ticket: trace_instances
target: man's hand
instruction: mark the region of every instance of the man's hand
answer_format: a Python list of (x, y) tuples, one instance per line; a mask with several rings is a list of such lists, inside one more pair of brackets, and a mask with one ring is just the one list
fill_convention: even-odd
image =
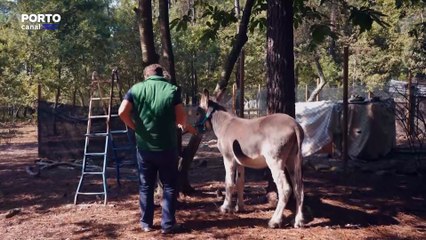
[(183, 132), (187, 131), (194, 135), (198, 135), (198, 131), (193, 127), (189, 124), (187, 124), (187, 115), (184, 108), (183, 104), (178, 104), (175, 106), (176, 122), (177, 126), (182, 129)]
[(183, 126), (182, 124), (177, 124), (178, 128), (180, 128), (182, 131), (182, 135), (184, 135), (184, 134), (189, 132), (190, 133), (193, 135), (197, 135), (198, 133), (198, 132), (195, 128), (190, 125)]
[(118, 113), (122, 121), (130, 128), (134, 130), (135, 130), (136, 126), (134, 122), (133, 123), (132, 114), (133, 104), (129, 101), (125, 99), (124, 99), (121, 104), (119, 108)]
[(192, 134), (193, 135), (198, 135), (198, 131), (191, 125), (187, 125), (185, 130)]

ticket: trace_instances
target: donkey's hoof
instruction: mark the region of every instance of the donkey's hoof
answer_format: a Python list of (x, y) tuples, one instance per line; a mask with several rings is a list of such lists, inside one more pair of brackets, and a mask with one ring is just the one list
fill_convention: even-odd
[(304, 225), (304, 219), (302, 215), (296, 215), (296, 217), (294, 221), (294, 228), (302, 228)]
[(281, 228), (281, 222), (277, 222), (277, 221), (270, 220), (268, 224), (269, 228), (273, 228), (273, 229), (277, 228)]
[(303, 228), (304, 224), (303, 221), (295, 221), (294, 224), (294, 228)]
[(235, 212), (243, 212), (245, 208), (245, 206), (243, 205), (236, 205), (235, 208)]
[(231, 213), (232, 211), (232, 209), (228, 206), (223, 206), (223, 204), (220, 208), (220, 212), (223, 213)]
[(304, 226), (304, 222), (302, 221), (295, 221), (294, 226), (294, 228), (303, 228)]

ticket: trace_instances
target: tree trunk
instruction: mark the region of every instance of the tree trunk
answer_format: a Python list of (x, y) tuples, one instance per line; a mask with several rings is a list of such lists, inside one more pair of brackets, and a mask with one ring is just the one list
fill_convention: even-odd
[(78, 92), (80, 97), (81, 105), (81, 106), (85, 107), (85, 103), (83, 94), (80, 89), (77, 89)]
[(57, 128), (56, 124), (57, 122), (56, 120), (57, 108), (59, 101), (61, 90), (59, 86), (57, 87), (57, 91), (56, 93), (54, 106), (53, 113), (53, 134), (55, 135), (59, 134), (57, 132)]
[[(198, 103), (198, 83), (197, 70), (195, 67), (194, 63), (196, 58), (196, 54), (195, 51), (192, 51), (191, 60), (191, 102), (193, 106), (197, 105)], [(196, 13), (195, 0), (190, 0), (189, 3), (189, 8), (191, 12), (191, 22), (192, 26), (194, 26), (196, 22)]]
[(195, 24), (196, 20), (196, 13), (195, 4), (195, 0), (190, 0), (189, 2), (191, 11), (192, 23)]
[(316, 66), (320, 81), (320, 82), (317, 86), (315, 90), (313, 91), (308, 100), (308, 102), (312, 102), (320, 92), (324, 86), (325, 86), (327, 82), (324, 76), (323, 70), (319, 61), (319, 57), (315, 57), (314, 61)]
[[(267, 17), (267, 55), (266, 59), (267, 69), (267, 92), (268, 114), (277, 113), (285, 113), (295, 118), (295, 90), (294, 67), (293, 36), (293, 0), (288, 0), (284, 1), (280, 0), (268, 0)], [(268, 183), (267, 192), (276, 191), (276, 186), (272, 180), (269, 170), (267, 174)]]
[(244, 50), (241, 50), (240, 56), (238, 62), (238, 74), (239, 88), (238, 115), (239, 117), (244, 118), (244, 105), (245, 87), (244, 83), (245, 79), (244, 65), (245, 57)]
[(60, 66), (58, 68), (58, 85), (56, 94), (55, 99), (54, 107), (53, 112), (53, 134), (56, 135), (57, 135), (56, 117), (57, 111), (57, 107), (58, 105), (61, 92), (60, 86), (61, 80), (61, 70), (62, 70)]
[(238, 33), (235, 40), (231, 50), (225, 62), (224, 68), (221, 74), (221, 78), (215, 89), (215, 94), (219, 97), (219, 101), (227, 86), (234, 66), (240, 54), (241, 50), (248, 39), (247, 34), (247, 30), (252, 8), (256, 0), (247, 0), (239, 27)]
[(195, 55), (196, 54), (192, 55), (191, 64), (191, 99), (192, 105), (196, 105), (197, 103), (197, 97), (198, 85), (197, 72), (194, 65), (195, 57), (196, 59)]
[(159, 58), (155, 50), (152, 17), (152, 11), (151, 0), (138, 0), (138, 8), (133, 9), (136, 13), (138, 21), (142, 54), (142, 64), (145, 66), (155, 63), (158, 63)]
[(266, 62), (268, 67), (267, 72), (267, 91), (268, 113), (285, 113), (295, 118), (295, 91), (294, 68), (293, 35), (293, 1), (291, 0), (284, 1), (278, 0), (272, 0), (268, 1), (267, 20), (267, 57)]
[(76, 99), (77, 91), (77, 87), (75, 84), (72, 97), (72, 103), (73, 109), (76, 105)]
[(194, 191), (189, 182), (188, 176), (188, 172), (190, 168), (192, 162), (200, 144), (202, 139), (202, 135), (200, 133), (199, 135), (195, 135), (191, 136), (188, 146), (183, 149), (182, 158), (182, 159), (179, 164), (179, 187), (180, 185), (179, 191), (187, 195)]
[[(241, 49), (238, 62), (237, 79), (237, 85), (239, 89), (239, 99), (238, 104), (239, 102), (238, 111), (238, 116), (242, 118), (244, 118), (244, 89), (244, 61), (245, 57), (244, 53), (244, 49)], [(237, 18), (240, 18), (240, 4), (239, 0), (234, 0), (235, 13), (236, 13)], [(237, 29), (237, 34), (239, 30), (240, 29)]]
[(14, 123), (16, 119), (17, 120), (19, 116), (19, 112), (22, 107), (22, 105), (17, 105), (17, 106), (13, 113), (13, 121)]
[(159, 18), (161, 38), (162, 48), (163, 65), (167, 70), (170, 76), (170, 82), (175, 85), (177, 84), (176, 81), (175, 64), (170, 31), (169, 24), (169, 15), (168, 0), (159, 0)]
[[(330, 28), (332, 32), (336, 31), (337, 19), (337, 13), (338, 9), (337, 8), (337, 4), (334, 2), (332, 1), (328, 4), (330, 4)], [(338, 62), (336, 41), (334, 38), (330, 38), (329, 46), (328, 51), (333, 60), (337, 63)]]

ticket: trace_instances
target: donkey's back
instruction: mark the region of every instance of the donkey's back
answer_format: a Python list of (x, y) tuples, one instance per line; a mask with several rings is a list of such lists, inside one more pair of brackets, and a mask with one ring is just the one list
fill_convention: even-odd
[(299, 145), (303, 140), (303, 131), (299, 124), (291, 117), (285, 114), (273, 114), (268, 116), (252, 119), (243, 119), (235, 117), (230, 118), (226, 126), (225, 134), (219, 139), (219, 144), (222, 154), (228, 154), (233, 155), (238, 163), (244, 166), (254, 168), (264, 168), (268, 166), (266, 161), (265, 156), (271, 156), (274, 158), (284, 158), (289, 155), (291, 150), (298, 150)]

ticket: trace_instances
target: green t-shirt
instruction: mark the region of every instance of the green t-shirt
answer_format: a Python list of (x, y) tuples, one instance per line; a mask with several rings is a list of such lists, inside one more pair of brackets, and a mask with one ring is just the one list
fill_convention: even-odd
[(124, 98), (133, 103), (134, 120), (136, 124), (136, 139), (137, 145), (140, 149), (148, 151), (157, 151), (172, 150), (177, 148), (176, 121), (176, 117), (174, 107), (181, 102), (180, 94), (178, 87), (168, 82), (163, 77), (157, 76), (151, 76), (144, 81), (136, 84), (135, 83)]

